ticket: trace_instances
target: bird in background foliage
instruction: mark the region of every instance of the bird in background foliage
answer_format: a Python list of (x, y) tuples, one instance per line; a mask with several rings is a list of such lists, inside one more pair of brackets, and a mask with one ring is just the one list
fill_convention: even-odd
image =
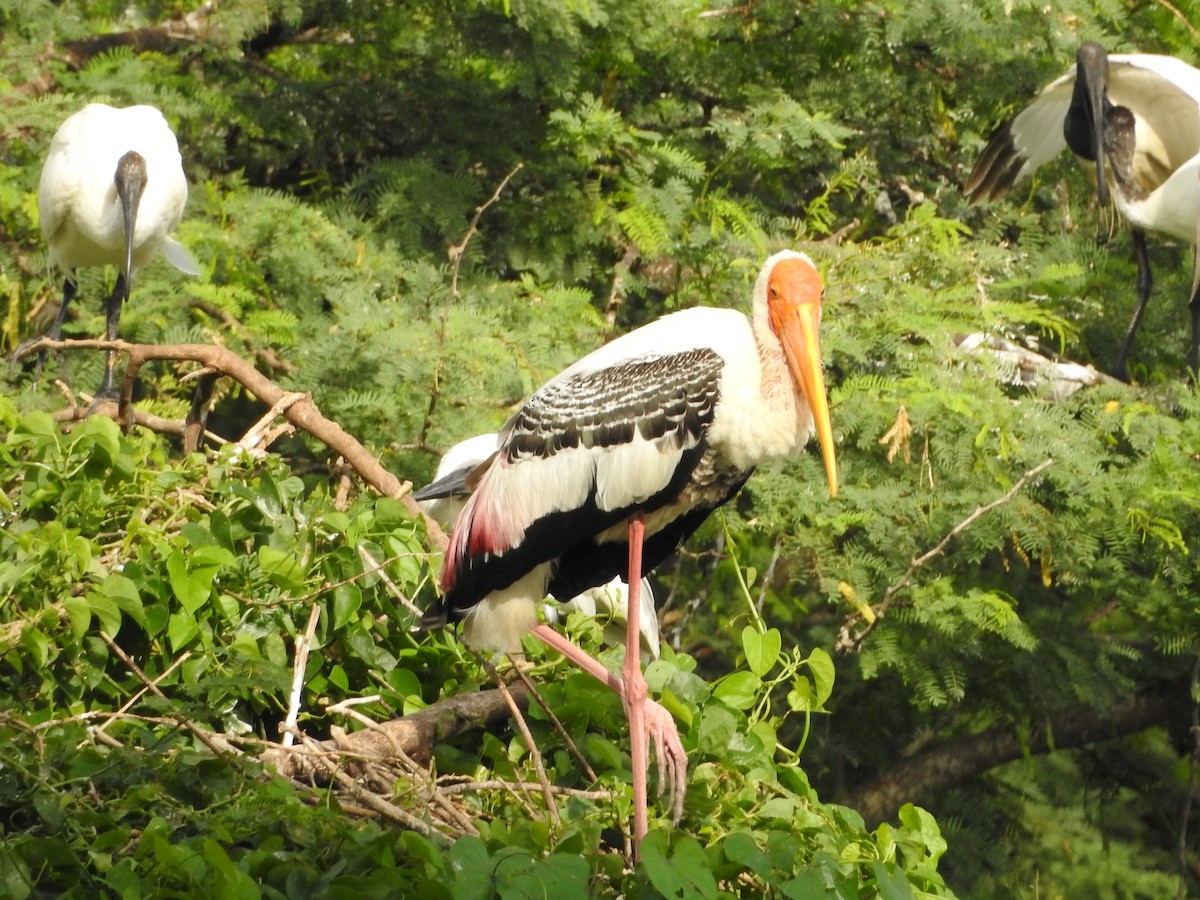
[[(653, 742), (674, 820), (682, 814), (687, 758), (671, 714), (649, 697), (637, 652), (643, 576), (668, 556), (715, 510), (735, 495), (761, 461), (793, 454), (817, 434), (831, 495), (837, 492), (835, 456), (818, 339), (823, 282), (813, 262), (805, 254), (785, 250), (770, 257), (757, 275), (750, 317), (731, 309), (695, 308), (673, 313), (621, 337), (580, 360), (542, 386), (503, 426), (495, 454), (469, 475), (471, 494), (453, 529), (441, 576), (442, 595), (425, 620), (430, 627), (461, 619), (466, 643), (494, 652), (508, 651), (529, 631), (620, 694), (629, 721), (634, 802), (634, 855), (648, 829), (646, 790), (649, 742)], [(536, 618), (544, 596), (570, 597), (624, 574), (629, 591), (625, 660), (618, 676)]]
[[(199, 274), (199, 266), (186, 248), (170, 236), (181, 219), (187, 197), (187, 185), (177, 141), (161, 111), (151, 106), (141, 105), (120, 109), (93, 103), (66, 119), (55, 133), (41, 175), (38, 199), (41, 229), (49, 244), (49, 263), (64, 270), (63, 300), (47, 337), (58, 341), (68, 306), (78, 291), (76, 271), (80, 267), (114, 265), (120, 270), (106, 304), (106, 340), (116, 340), (122, 305), (129, 298), (133, 273), (161, 253), (173, 266), (190, 275)], [(115, 397), (113, 378), (114, 353), (109, 351), (97, 401)]]
[[(1136, 306), (1112, 372), (1127, 381), (1127, 363), (1137, 329), (1152, 290), (1152, 281), (1145, 231), (1156, 231), (1196, 245), (1200, 200), (1200, 71), (1177, 58), (1150, 54), (1109, 54), (1101, 44), (1090, 42), (1079, 47), (1075, 65), (1048, 86), (1017, 115), (997, 128), (963, 186), (971, 203), (998, 199), (1067, 147), (1082, 160), (1095, 166), (1097, 196), (1102, 207), (1108, 205), (1110, 193), (1120, 214), (1130, 223), (1138, 271)], [(1187, 364), (1194, 373), (1200, 362), (1200, 284), (1194, 283), (1189, 306), (1192, 332)]]
[[(449, 533), (471, 493), (470, 478), (474, 471), (491, 460), (498, 448), (498, 434), (488, 433), (466, 439), (451, 447), (441, 458), (432, 483), (412, 494), (423, 509)], [(613, 645), (623, 641), (628, 608), (628, 588), (622, 577), (615, 577), (607, 583), (590, 589), (566, 601), (543, 604), (542, 612), (548, 624), (563, 623), (573, 610), (604, 622), (604, 639)], [(660, 654), (660, 633), (653, 592), (648, 580), (644, 578), (640, 587), (641, 605), (639, 613), (641, 652), (644, 661), (658, 658)]]

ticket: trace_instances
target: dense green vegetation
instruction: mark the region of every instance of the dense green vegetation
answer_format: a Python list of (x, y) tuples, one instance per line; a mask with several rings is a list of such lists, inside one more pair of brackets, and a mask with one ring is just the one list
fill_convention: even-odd
[[(629, 811), (627, 737), (612, 694), (530, 641), (531, 675), (561, 728), (533, 702), (526, 718), (557, 803), (498, 784), (538, 782), (531, 744), (508, 724), (439, 741), (430, 782), (424, 760), (355, 776), (372, 791), (279, 778), (258, 758), (285, 718), (295, 665), (313, 607), (320, 611), (303, 675), (299, 728), (317, 741), (488, 687), (491, 676), (449, 633), (416, 633), (406, 600), (429, 601), (438, 556), (424, 524), (399, 501), (351, 483), (327, 446), (301, 431), (258, 453), (214, 441), (186, 456), (176, 438), (95, 416), (67, 431), (50, 416), (99, 380), (100, 354), (69, 352), (34, 386), (29, 359), (8, 368), (0, 413), (0, 894), (16, 897), (671, 896), (1153, 898), (1196, 893), (1195, 737), (1200, 581), (1200, 402), (1184, 371), (1191, 249), (1152, 239), (1157, 287), (1131, 361), (1132, 385), (1107, 383), (1060, 398), (1049, 384), (1020, 385), (993, 355), (959, 349), (956, 336), (986, 331), (1104, 368), (1114, 359), (1132, 308), (1134, 268), (1123, 231), (1097, 244), (1101, 218), (1085, 175), (1066, 157), (1006, 202), (968, 209), (958, 187), (992, 128), (1065, 68), (1081, 40), (1197, 60), (1195, 2), (756, 2), (723, 6), (685, 0), (457, 0), (386, 5), (232, 0), (202, 5), (30, 1), (0, 7), (0, 287), (5, 351), (45, 331), (61, 294), (36, 223), (39, 163), (60, 120), (90, 100), (159, 105), (178, 133), (192, 192), (179, 234), (205, 270), (192, 280), (159, 261), (139, 272), (121, 332), (131, 342), (223, 344), (347, 429), (400, 478), (423, 483), (449, 444), (502, 423), (514, 404), (568, 361), (667, 310), (701, 304), (744, 307), (760, 260), (784, 245), (808, 251), (828, 283), (822, 335), (843, 489), (831, 501), (814, 454), (765, 469), (655, 577), (666, 646), (647, 679), (678, 719), (693, 765), (684, 818), (677, 829), (655, 808), (643, 864), (627, 869), (621, 849)], [(180, 421), (191, 399), (190, 366), (163, 362), (142, 369), (137, 409)], [(234, 443), (266, 411), (244, 387), (219, 379), (208, 428)], [(98, 337), (111, 272), (85, 271), (66, 333)], [(567, 626), (587, 646), (600, 647), (598, 625), (575, 617)], [(571, 734), (596, 777), (586, 776), (563, 734)]]

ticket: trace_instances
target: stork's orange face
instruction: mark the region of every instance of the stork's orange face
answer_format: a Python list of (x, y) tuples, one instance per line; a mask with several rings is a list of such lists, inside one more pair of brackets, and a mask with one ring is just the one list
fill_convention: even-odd
[(796, 383), (811, 412), (819, 441), (832, 497), (837, 494), (837, 472), (826, 391), (823, 379), (818, 331), (824, 285), (820, 274), (807, 258), (787, 257), (774, 264), (768, 278), (768, 306), (771, 325), (779, 339)]

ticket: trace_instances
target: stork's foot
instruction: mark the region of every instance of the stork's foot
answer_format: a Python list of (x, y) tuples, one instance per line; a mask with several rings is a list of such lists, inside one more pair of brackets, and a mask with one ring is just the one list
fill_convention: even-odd
[(666, 795), (673, 823), (677, 825), (682, 816), (686, 787), (688, 765), (687, 756), (681, 741), (675, 721), (669, 712), (654, 700), (648, 698), (645, 703), (645, 721), (647, 734), (654, 748), (658, 771), (658, 796)]

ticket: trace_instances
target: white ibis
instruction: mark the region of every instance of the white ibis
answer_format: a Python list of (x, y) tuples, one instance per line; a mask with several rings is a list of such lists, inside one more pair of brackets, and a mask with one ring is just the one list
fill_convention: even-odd
[[(652, 739), (676, 820), (682, 812), (687, 759), (670, 713), (648, 697), (637, 654), (641, 577), (670, 554), (717, 508), (735, 495), (760, 461), (792, 454), (817, 433), (831, 493), (836, 493), (837, 477), (818, 337), (823, 281), (810, 258), (785, 250), (767, 259), (754, 285), (752, 317), (730, 309), (696, 308), (673, 313), (617, 339), (574, 364), (540, 388), (501, 429), (498, 452), (471, 475), (474, 489), (452, 532), (441, 578), (443, 595), (427, 617), (429, 626), (462, 619), (464, 640), (483, 649), (502, 653), (529, 631), (611, 687), (622, 697), (630, 728), (635, 855), (647, 830), (646, 786), (648, 745)], [(573, 596), (623, 573), (630, 588), (625, 660), (619, 677), (537, 619), (537, 607), (546, 595)]]
[[(441, 458), (433, 482), (412, 494), (424, 510), (447, 531), (451, 529), (471, 493), (470, 475), (497, 452), (498, 434), (487, 433), (464, 440), (451, 447)], [(572, 610), (603, 621), (605, 639), (611, 643), (623, 641), (628, 612), (629, 589), (621, 577), (615, 577), (610, 581), (562, 602), (548, 603), (543, 606), (544, 619), (550, 624), (559, 624)], [(641, 604), (639, 618), (642, 656), (655, 660), (660, 654), (660, 633), (653, 592), (648, 580), (643, 578), (640, 588)]]
[[(1134, 336), (1153, 287), (1144, 231), (1159, 231), (1194, 244), (1197, 236), (1197, 168), (1200, 151), (1200, 70), (1172, 57), (1149, 54), (1110, 54), (1098, 43), (1085, 43), (1078, 49), (1076, 65), (1041, 91), (1037, 98), (1012, 119), (997, 128), (964, 185), (970, 202), (997, 199), (1067, 147), (1083, 160), (1095, 165), (1098, 200), (1105, 206), (1112, 188), (1118, 210), (1130, 223), (1138, 269), (1137, 304), (1112, 373), (1123, 380)], [(1192, 337), (1188, 362), (1194, 373), (1200, 361), (1200, 291), (1191, 297)], [(1129, 132), (1120, 151), (1125, 154), (1121, 177), (1113, 171), (1113, 153), (1118, 149), (1106, 132), (1119, 120)]]
[[(116, 339), (122, 305), (129, 297), (132, 274), (161, 252), (172, 265), (188, 274), (199, 274), (199, 267), (187, 249), (169, 235), (181, 220), (187, 196), (187, 185), (177, 141), (161, 112), (152, 106), (142, 105), (120, 109), (101, 104), (90, 104), (64, 121), (55, 134), (41, 174), (38, 200), (41, 228), (50, 246), (49, 261), (64, 271), (63, 301), (47, 336), (59, 340), (67, 308), (77, 291), (76, 268), (111, 265), (121, 268), (106, 304), (106, 340)], [(113, 396), (113, 353), (109, 352), (97, 400)]]

